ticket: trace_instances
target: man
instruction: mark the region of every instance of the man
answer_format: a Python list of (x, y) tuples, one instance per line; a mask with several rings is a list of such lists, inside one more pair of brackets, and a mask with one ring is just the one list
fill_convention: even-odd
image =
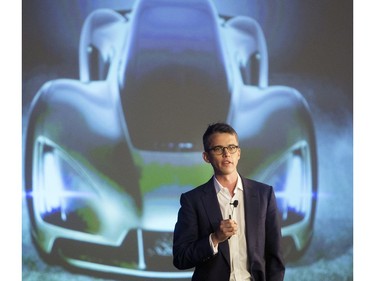
[(237, 171), (237, 166), (241, 152), (236, 131), (229, 125), (224, 123), (217, 123), (209, 126), (203, 136), (204, 149), (203, 156), (204, 161), (211, 164), (215, 175), (206, 183), (192, 190), (181, 195), (180, 201), (181, 205), (175, 227), (173, 243), (173, 263), (176, 268), (183, 269), (195, 268), (192, 280), (207, 281), (230, 281), (234, 280), (239, 281), (251, 280), (260, 281), (283, 281), (285, 269), (281, 251), (281, 234), (280, 225), (274, 192), (271, 186), (242, 177)]

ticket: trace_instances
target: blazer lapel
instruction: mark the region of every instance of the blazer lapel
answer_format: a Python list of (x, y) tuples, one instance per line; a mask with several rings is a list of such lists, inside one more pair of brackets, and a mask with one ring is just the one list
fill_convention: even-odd
[(255, 244), (257, 235), (258, 228), (257, 223), (259, 215), (259, 208), (258, 195), (255, 189), (251, 186), (251, 182), (244, 178), (242, 179), (244, 188), (245, 212), (246, 231), (246, 235), (248, 254), (251, 261), (255, 250), (256, 250)]
[[(219, 227), (222, 218), (223, 220), (215, 188), (213, 183), (214, 178), (213, 177), (205, 184), (204, 193), (202, 197), (201, 196), (202, 203), (204, 207), (211, 225), (212, 233)], [(230, 264), (229, 249), (229, 245), (227, 241), (219, 244), (219, 254), (222, 254), (229, 266)]]

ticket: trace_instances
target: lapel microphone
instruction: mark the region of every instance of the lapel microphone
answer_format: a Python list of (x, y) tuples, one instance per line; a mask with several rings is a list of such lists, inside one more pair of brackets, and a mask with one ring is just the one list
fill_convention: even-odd
[(230, 220), (233, 214), (234, 210), (234, 207), (235, 209), (238, 205), (238, 200), (234, 200), (233, 203), (231, 201), (230, 204), (231, 205), (233, 206), (232, 210), (232, 214), (229, 215), (229, 218)]
[(234, 202), (232, 203), (229, 204), (232, 205), (236, 208), (238, 205), (238, 200), (234, 200)]

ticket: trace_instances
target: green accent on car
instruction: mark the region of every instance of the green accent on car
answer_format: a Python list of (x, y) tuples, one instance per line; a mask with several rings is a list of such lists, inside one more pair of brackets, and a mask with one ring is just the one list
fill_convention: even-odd
[(162, 186), (174, 185), (183, 187), (190, 186), (195, 187), (203, 183), (209, 179), (212, 175), (212, 170), (211, 166), (204, 163), (200, 165), (188, 166), (174, 166), (169, 164), (165, 165), (161, 165), (158, 163), (151, 163), (153, 164), (143, 165), (142, 168), (142, 172), (140, 180), (140, 187), (143, 194), (149, 192)]

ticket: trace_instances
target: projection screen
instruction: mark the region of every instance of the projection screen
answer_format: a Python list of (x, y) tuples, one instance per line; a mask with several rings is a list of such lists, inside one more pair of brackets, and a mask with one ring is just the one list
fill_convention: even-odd
[(165, 0), (107, 1), (67, 1), (30, 0), (22, 3), (22, 125), (23, 139), (22, 274), (24, 280), (47, 280), (50, 274), (59, 280), (189, 280), (193, 270), (177, 270), (172, 263), (172, 240), (181, 194), (207, 181), (212, 175), (212, 168), (202, 160), (202, 135), (208, 124), (220, 121), (227, 122), (237, 130), (241, 149), (240, 174), (272, 185), (275, 190), (282, 229), (284, 254), (287, 266), (285, 280), (353, 280), (353, 159), (352, 42), (353, 36), (352, 1), (344, 0), (327, 1)]

